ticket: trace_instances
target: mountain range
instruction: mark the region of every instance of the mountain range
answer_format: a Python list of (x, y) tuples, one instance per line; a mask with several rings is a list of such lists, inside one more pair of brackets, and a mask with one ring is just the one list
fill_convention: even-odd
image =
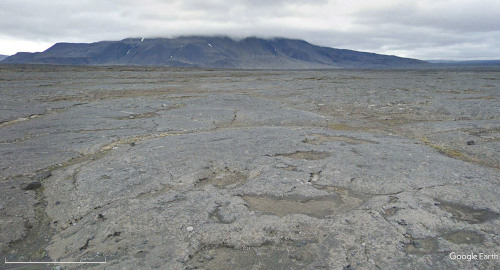
[(185, 36), (176, 38), (129, 38), (118, 41), (103, 41), (92, 43), (58, 43), (43, 52), (33, 53), (20, 52), (3, 60), (2, 63), (56, 64), (63, 65), (130, 65), (217, 68), (268, 69), (311, 69), (400, 67), (422, 65), (426, 66), (427, 62), (415, 59), (350, 50), (317, 46), (301, 40), (281, 38), (265, 39), (253, 37), (238, 40), (220, 36), (211, 37), (203, 36)]
[(0, 61), (1, 61), (8, 57), (9, 56), (0, 54)]

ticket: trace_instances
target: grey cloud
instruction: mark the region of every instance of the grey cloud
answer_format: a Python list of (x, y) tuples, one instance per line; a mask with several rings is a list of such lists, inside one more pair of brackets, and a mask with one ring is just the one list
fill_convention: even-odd
[[(318, 45), (400, 55), (424, 59), (449, 58), (459, 59), (476, 58), (499, 58), (500, 18), (495, 12), (500, 9), (500, 2), (484, 0), (480, 6), (477, 1), (446, 0), (436, 1), (387, 1), (352, 0), (348, 2), (337, 0), (318, 0), (314, 1), (298, 0), (287, 1), (251, 0), (238, 1), (220, 0), (176, 0), (172, 1), (152, 0), (148, 1), (118, 0), (92, 1), (70, 0), (63, 1), (47, 0), (43, 1), (27, 0), (22, 2), (15, 0), (1, 0), (0, 5), (0, 35), (22, 40), (36, 40), (48, 42), (86, 42), (121, 39), (129, 37), (169, 37), (192, 34), (211, 35), (227, 35), (238, 38), (248, 36), (301, 38)], [(0, 43), (0, 54), (4, 45)]]
[(459, 5), (453, 4), (453, 1), (436, 1), (430, 2), (424, 5), (418, 3), (418, 1), (408, 1), (395, 6), (374, 8), (360, 10), (356, 15), (358, 23), (363, 24), (379, 24), (413, 26), (434, 28), (462, 33), (473, 32), (483, 32), (498, 31), (500, 28), (500, 17), (497, 12), (500, 10), (500, 1), (470, 1), (464, 2)]

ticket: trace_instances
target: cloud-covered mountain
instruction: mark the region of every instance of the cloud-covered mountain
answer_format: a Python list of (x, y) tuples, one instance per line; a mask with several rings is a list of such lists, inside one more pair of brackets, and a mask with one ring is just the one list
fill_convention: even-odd
[(58, 43), (43, 52), (37, 53), (18, 53), (5, 59), (2, 63), (28, 63), (74, 65), (134, 65), (157, 66), (190, 67), (280, 69), (342, 68), (366, 68), (412, 66), (425, 64), (427, 62), (418, 60), (393, 56), (316, 46), (302, 40), (287, 39), (283, 38), (263, 39), (253, 37), (237, 40), (226, 37), (187, 36), (172, 39), (162, 38), (149, 39), (135, 38), (126, 39), (119, 41), (104, 41), (93, 43)]

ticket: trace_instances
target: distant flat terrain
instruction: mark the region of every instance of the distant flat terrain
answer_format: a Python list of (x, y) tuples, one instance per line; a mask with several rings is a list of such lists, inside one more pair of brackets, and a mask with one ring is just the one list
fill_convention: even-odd
[[(500, 268), (500, 259), (487, 259), (470, 261), (450, 259), (450, 254), (500, 254), (500, 69), (364, 70), (285, 71), (273, 70), (219, 70), (141, 67), (87, 67), (0, 65), (0, 256), (9, 261), (107, 261), (106, 265), (82, 265), (80, 269), (259, 269), (433, 269)], [(21, 269), (25, 266), (3, 264), (0, 268)]]

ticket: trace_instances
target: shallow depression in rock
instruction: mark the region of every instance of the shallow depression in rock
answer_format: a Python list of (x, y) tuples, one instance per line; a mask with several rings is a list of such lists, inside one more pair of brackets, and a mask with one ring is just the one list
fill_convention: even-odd
[(476, 224), (485, 222), (489, 220), (497, 219), (500, 215), (497, 213), (488, 209), (477, 209), (464, 205), (457, 204), (449, 202), (440, 201), (438, 206), (442, 209), (452, 214), (452, 218), (460, 221), (464, 221), (471, 224)]
[(458, 244), (476, 244), (483, 243), (484, 241), (484, 236), (481, 234), (477, 232), (464, 230), (460, 230), (460, 231), (451, 232), (444, 235), (444, 238), (449, 241)]
[(344, 136), (332, 136), (321, 134), (312, 134), (313, 138), (307, 138), (302, 142), (315, 145), (320, 145), (327, 142), (335, 142), (337, 141), (346, 143), (351, 144), (357, 144), (372, 143), (370, 144), (376, 143), (376, 142), (368, 140), (360, 139), (354, 137)]
[(258, 196), (244, 196), (243, 198), (249, 205), (251, 211), (257, 211), (282, 217), (287, 215), (298, 214), (302, 214), (319, 218), (337, 214), (344, 213), (360, 205), (363, 201), (358, 198), (334, 194), (311, 199), (298, 197), (294, 196), (284, 197)]
[(310, 151), (298, 151), (293, 153), (279, 154), (276, 156), (281, 156), (296, 159), (315, 160), (325, 159), (326, 158), (332, 155), (331, 154), (331, 153), (326, 152)]
[(242, 173), (238, 172), (224, 172), (224, 173), (212, 175), (211, 177), (206, 177), (199, 179), (195, 185), (196, 186), (212, 185), (218, 188), (222, 188), (242, 185), (247, 179), (247, 176)]

